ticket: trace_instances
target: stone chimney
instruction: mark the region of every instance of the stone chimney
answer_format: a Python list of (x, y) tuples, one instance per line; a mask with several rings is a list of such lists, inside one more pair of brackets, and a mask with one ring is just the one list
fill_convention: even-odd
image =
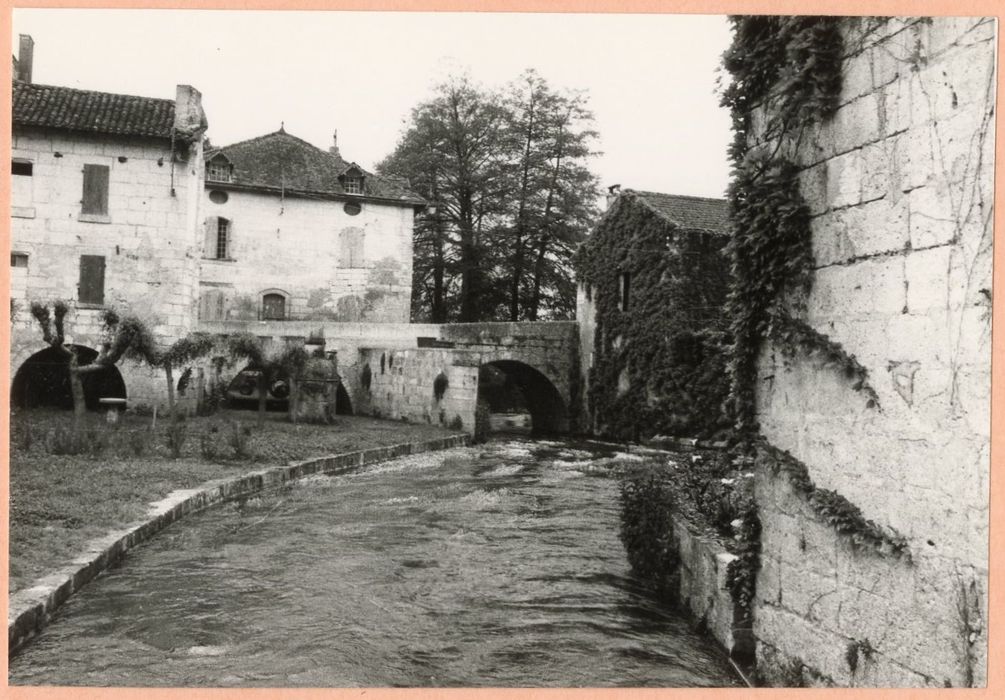
[(337, 130), (334, 130), (332, 136), (332, 145), (329, 149), (329, 153), (337, 158), (341, 158), (340, 152), (338, 147), (337, 138)]
[(176, 90), (175, 112), (173, 126), (180, 139), (187, 141), (192, 141), (201, 137), (208, 125), (207, 119), (201, 103), (201, 92), (189, 85), (177, 85)]
[(620, 184), (615, 184), (608, 187), (608, 192), (606, 196), (606, 206), (609, 208), (617, 198), (620, 194), (621, 186)]
[(33, 53), (34, 43), (33, 39), (30, 35), (24, 34), (19, 34), (19, 48), (18, 57), (15, 63), (16, 67), (14, 78), (28, 83), (32, 82)]

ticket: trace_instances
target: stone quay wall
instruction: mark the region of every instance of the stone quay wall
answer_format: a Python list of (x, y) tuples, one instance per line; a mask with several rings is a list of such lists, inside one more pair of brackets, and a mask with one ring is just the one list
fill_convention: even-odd
[[(805, 131), (797, 153), (802, 192), (811, 212), (815, 267), (805, 320), (841, 345), (869, 370), (868, 380), (879, 396), (879, 408), (870, 408), (849, 381), (811, 356), (786, 360), (770, 343), (762, 348), (757, 396), (758, 420), (766, 440), (804, 462), (816, 487), (837, 491), (881, 527), (906, 538), (911, 560), (853, 548), (815, 513), (782, 475), (757, 474), (757, 494), (762, 520), (762, 560), (754, 613), (759, 671), (770, 683), (857, 686), (978, 686), (986, 684), (989, 511), (991, 303), (996, 22), (993, 18), (849, 18), (841, 22), (847, 48), (840, 108), (832, 118)], [(755, 128), (765, 115), (755, 112)]]

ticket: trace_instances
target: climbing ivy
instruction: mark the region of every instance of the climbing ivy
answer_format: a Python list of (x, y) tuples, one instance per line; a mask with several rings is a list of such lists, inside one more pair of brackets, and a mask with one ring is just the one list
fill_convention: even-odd
[[(754, 395), (758, 351), (767, 337), (782, 341), (784, 350), (820, 351), (855, 380), (853, 387), (867, 392), (870, 406), (877, 405), (864, 368), (838, 344), (815, 332), (795, 332), (810, 329), (792, 316), (804, 307), (811, 282), (812, 258), (809, 211), (799, 189), (798, 166), (786, 157), (782, 146), (798, 144), (808, 123), (829, 119), (837, 109), (842, 81), (841, 64), (844, 47), (837, 17), (732, 17), (734, 40), (723, 61), (733, 80), (723, 92), (722, 104), (731, 110), (734, 138), (730, 151), (733, 170), (728, 194), (733, 230), (727, 250), (731, 260), (733, 277), (727, 305), (734, 346), (729, 368), (731, 377), (730, 403), (739, 436), (749, 439), (756, 433)], [(755, 112), (766, 119), (755, 134), (752, 129)]]
[[(623, 439), (636, 439), (657, 434), (708, 437), (728, 430), (731, 422), (723, 416), (722, 407), (729, 389), (726, 361), (727, 342), (723, 309), (728, 282), (728, 268), (722, 251), (726, 238), (707, 233), (684, 232), (649, 208), (643, 197), (629, 191), (620, 195), (575, 258), (579, 280), (586, 284), (597, 311), (593, 365), (588, 376), (587, 400), (600, 433)], [(621, 302), (623, 273), (629, 274), (627, 310)]]
[(818, 488), (813, 482), (805, 465), (789, 453), (765, 444), (758, 449), (757, 468), (776, 475), (784, 473), (796, 492), (803, 496), (817, 516), (832, 527), (855, 548), (871, 550), (884, 555), (892, 555), (910, 561), (911, 557), (906, 539), (897, 533), (885, 530), (873, 521), (866, 519), (859, 508), (843, 496), (832, 490)]

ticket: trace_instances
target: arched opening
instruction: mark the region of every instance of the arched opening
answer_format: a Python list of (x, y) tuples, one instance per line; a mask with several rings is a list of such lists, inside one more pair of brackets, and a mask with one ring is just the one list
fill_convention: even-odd
[[(64, 409), (73, 409), (73, 402), (70, 384), (69, 365), (61, 353), (53, 348), (47, 348), (34, 354), (23, 363), (16, 373), (11, 390), (11, 405), (16, 408), (54, 407)], [(118, 368), (111, 366), (98, 371), (80, 375), (88, 410), (98, 410), (100, 398), (126, 398), (126, 387)], [(98, 355), (97, 351), (85, 346), (71, 345), (77, 353), (79, 365), (85, 365), (93, 361)]]
[(353, 415), (353, 410), (350, 398), (345, 388), (340, 382), (337, 388), (336, 399), (336, 415)]
[(490, 421), (495, 431), (522, 432), (526, 430), (517, 416), (530, 415), (529, 431), (535, 434), (568, 432), (569, 428), (568, 410), (558, 390), (544, 374), (527, 364), (512, 360), (498, 360), (481, 365), (479, 373), (478, 401), (487, 405), (491, 416)]

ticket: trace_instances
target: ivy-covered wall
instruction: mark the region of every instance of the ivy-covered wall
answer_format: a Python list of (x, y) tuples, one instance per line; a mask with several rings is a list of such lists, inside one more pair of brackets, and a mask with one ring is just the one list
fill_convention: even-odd
[(735, 229), (730, 245), (738, 281), (729, 300), (734, 344), (732, 405), (739, 429), (771, 443), (758, 451), (756, 474), (761, 543), (753, 611), (759, 671), (773, 685), (978, 686), (986, 683), (990, 413), (990, 320), (996, 27), (993, 18), (736, 18), (735, 42), (726, 62), (734, 80), (726, 93), (737, 135), (731, 200)]
[[(581, 359), (586, 379), (587, 425), (597, 434), (625, 440), (664, 435), (707, 437), (718, 435), (730, 426), (721, 409), (728, 392), (728, 377), (725, 369), (726, 327), (723, 311), (729, 275), (724, 249), (726, 233), (682, 228), (646, 203), (646, 194), (626, 190), (617, 197), (577, 254), (576, 263), (580, 287)], [(725, 211), (725, 203), (705, 199), (703, 206), (719, 204)], [(627, 309), (623, 300), (627, 275)]]

